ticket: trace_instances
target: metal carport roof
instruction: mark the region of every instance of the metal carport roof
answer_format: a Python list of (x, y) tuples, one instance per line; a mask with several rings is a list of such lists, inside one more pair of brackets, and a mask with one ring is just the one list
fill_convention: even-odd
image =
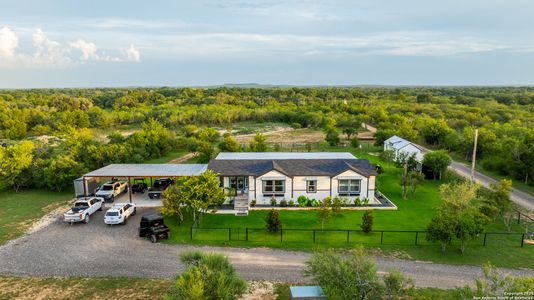
[(83, 177), (168, 177), (191, 176), (197, 176), (207, 170), (207, 164), (111, 164), (83, 175)]

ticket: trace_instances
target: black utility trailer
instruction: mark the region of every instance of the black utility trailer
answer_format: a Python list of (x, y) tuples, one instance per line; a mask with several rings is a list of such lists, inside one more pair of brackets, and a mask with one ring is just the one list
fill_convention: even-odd
[(134, 178), (133, 180), (133, 184), (131, 187), (132, 194), (133, 193), (142, 193), (142, 194), (146, 192), (148, 188), (148, 186), (145, 182), (144, 178)]
[(163, 238), (168, 239), (170, 236), (170, 230), (164, 223), (163, 218), (160, 214), (154, 213), (149, 214), (141, 216), (140, 226), (138, 229), (140, 237), (149, 237), (152, 243), (157, 243), (158, 239)]

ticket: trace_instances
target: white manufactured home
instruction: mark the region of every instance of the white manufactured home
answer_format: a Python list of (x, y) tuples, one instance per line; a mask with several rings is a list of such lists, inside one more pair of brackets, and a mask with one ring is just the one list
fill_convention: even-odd
[(336, 152), (304, 153), (289, 153), (273, 152), (259, 153), (250, 152), (246, 153), (221, 153), (214, 159), (210, 161), (207, 168), (219, 174), (222, 188), (236, 190), (236, 197), (250, 201), (255, 200), (257, 204), (270, 204), (273, 197), (279, 203), (282, 199), (295, 201), (300, 195), (321, 200), (327, 197), (341, 196), (352, 200), (356, 198), (369, 199), (369, 203), (375, 203), (375, 188), (376, 172), (373, 166), (365, 159), (358, 159), (350, 153)]
[(394, 155), (394, 159), (397, 160), (403, 153), (409, 156), (415, 154), (415, 158), (418, 163), (417, 170), (421, 170), (423, 158), (424, 157), (422, 149), (417, 145), (409, 141), (397, 136), (393, 136), (388, 139), (384, 141), (384, 151), (388, 150), (392, 151)]

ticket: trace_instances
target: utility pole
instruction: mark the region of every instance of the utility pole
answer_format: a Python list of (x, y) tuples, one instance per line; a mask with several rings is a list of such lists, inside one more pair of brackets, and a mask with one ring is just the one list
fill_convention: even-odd
[(474, 177), (476, 158), (477, 145), (478, 133), (478, 129), (475, 129), (474, 144), (474, 146), (472, 156), (471, 176), (471, 182), (474, 182)]

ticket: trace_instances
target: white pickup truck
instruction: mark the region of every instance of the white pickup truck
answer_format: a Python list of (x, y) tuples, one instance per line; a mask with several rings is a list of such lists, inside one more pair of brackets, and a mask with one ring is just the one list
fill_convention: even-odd
[(109, 181), (107, 182), (101, 186), (95, 194), (96, 197), (100, 197), (104, 199), (105, 202), (114, 202), (115, 198), (124, 192), (125, 194), (128, 190), (128, 186), (126, 181)]
[(103, 204), (103, 199), (96, 197), (88, 197), (86, 198), (81, 198), (76, 200), (72, 208), (64, 214), (64, 221), (69, 223), (82, 222), (89, 223), (91, 215), (97, 211), (102, 210)]
[(122, 224), (126, 224), (128, 218), (132, 215), (136, 215), (136, 209), (135, 204), (129, 203), (116, 203), (110, 209), (106, 211), (104, 218), (104, 223), (108, 225)]

